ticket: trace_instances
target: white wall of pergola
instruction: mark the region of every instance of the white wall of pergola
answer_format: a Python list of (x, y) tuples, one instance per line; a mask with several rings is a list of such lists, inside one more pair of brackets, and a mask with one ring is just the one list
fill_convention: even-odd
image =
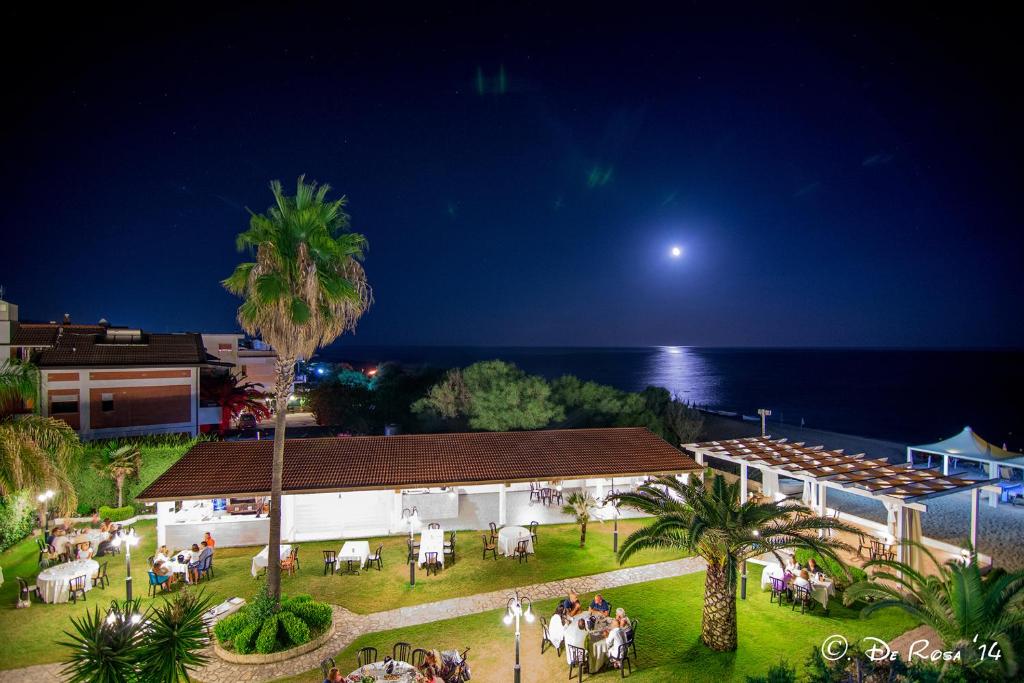
[(820, 446), (806, 446), (803, 442), (791, 443), (786, 440), (760, 436), (736, 439), (684, 444), (683, 448), (693, 454), (698, 463), (707, 465), (707, 458), (715, 458), (739, 465), (741, 500), (748, 499), (749, 468), (753, 467), (762, 473), (762, 488), (764, 494), (778, 500), (784, 497), (778, 487), (778, 477), (782, 476), (804, 482), (803, 501), (823, 516), (827, 514), (827, 493), (830, 488), (880, 501), (895, 519), (898, 560), (905, 560), (906, 551), (903, 542), (908, 540), (921, 541), (912, 537), (914, 527), (920, 531), (920, 524), (913, 525), (910, 515), (927, 512), (926, 500), (967, 490), (972, 495), (968, 535), (973, 548), (977, 548), (979, 490), (992, 492), (995, 499), (999, 491), (992, 480), (971, 480), (940, 474), (933, 470), (915, 470), (910, 463), (894, 465), (885, 460), (864, 458), (864, 454), (847, 455), (841, 450), (830, 450)]

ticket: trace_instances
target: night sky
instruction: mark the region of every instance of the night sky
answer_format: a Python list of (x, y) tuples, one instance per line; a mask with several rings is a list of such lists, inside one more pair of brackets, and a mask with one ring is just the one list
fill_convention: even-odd
[(794, 6), (761, 16), (737, 7), (717, 15), (709, 3), (630, 17), (623, 6), (604, 16), (585, 11), (450, 12), (431, 2), (430, 14), (412, 15), (396, 7), (378, 17), (283, 9), (107, 15), (95, 4), (79, 17), (65, 9), (4, 9), (3, 243), (0, 282), (25, 319), (108, 320), (158, 330), (230, 331), (238, 301), (218, 285), (239, 259), (233, 237), (247, 226), (246, 207), (262, 212), (270, 202), (267, 181), (307, 175), (349, 196), (353, 226), (371, 242), (366, 265), (377, 299), (351, 344), (854, 346), (1019, 346), (1023, 331), (1021, 49), (1014, 22), (990, 9), (955, 15), (924, 8), (829, 16)]

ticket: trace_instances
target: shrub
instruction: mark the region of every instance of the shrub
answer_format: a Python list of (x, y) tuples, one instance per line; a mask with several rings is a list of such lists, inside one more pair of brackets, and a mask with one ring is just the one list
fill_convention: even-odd
[(218, 640), (222, 643), (232, 642), (237, 635), (252, 623), (247, 613), (243, 612), (237, 612), (216, 623), (214, 627), (214, 632)]
[(249, 623), (246, 627), (241, 630), (235, 637), (233, 641), (234, 650), (241, 654), (248, 654), (252, 652), (252, 643), (257, 634), (261, 629), (262, 623)]
[(263, 622), (255, 642), (255, 652), (262, 654), (268, 654), (276, 650), (279, 619), (278, 615), (272, 615)]
[(311, 629), (318, 630), (327, 628), (331, 624), (333, 617), (333, 612), (330, 605), (323, 603), (312, 601), (293, 606), (290, 611), (304, 621)]
[(784, 659), (777, 664), (770, 667), (765, 675), (755, 676), (746, 676), (746, 683), (796, 683), (797, 677), (795, 668), (787, 664)]
[(0, 551), (6, 550), (30, 534), (35, 520), (35, 509), (30, 502), (28, 492), (20, 492), (0, 499)]
[(296, 645), (300, 645), (310, 640), (310, 627), (297, 616), (290, 612), (281, 612), (278, 616), (279, 621), (283, 630), (292, 644)]
[(136, 514), (134, 506), (128, 505), (118, 508), (104, 506), (100, 506), (98, 513), (99, 519), (109, 519), (114, 522), (119, 522), (134, 517)]
[[(842, 564), (829, 558), (822, 557), (807, 549), (797, 549), (794, 554), (795, 559), (801, 566), (805, 566), (808, 560), (813, 557), (824, 573), (833, 580), (837, 590), (841, 590), (852, 583), (867, 579), (867, 575), (862, 568)], [(850, 580), (846, 579), (848, 572)]]

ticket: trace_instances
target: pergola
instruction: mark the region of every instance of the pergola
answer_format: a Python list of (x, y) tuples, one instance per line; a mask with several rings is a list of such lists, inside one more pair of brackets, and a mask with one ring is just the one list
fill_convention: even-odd
[(749, 467), (753, 467), (761, 472), (763, 492), (774, 499), (782, 498), (778, 484), (779, 475), (802, 481), (804, 485), (803, 500), (824, 516), (828, 489), (835, 489), (881, 501), (895, 521), (898, 559), (914, 562), (913, 556), (907, 556), (903, 540), (921, 541), (920, 513), (927, 510), (926, 500), (963, 491), (971, 491), (970, 541), (976, 548), (979, 490), (998, 491), (993, 480), (972, 480), (940, 474), (932, 470), (915, 470), (910, 463), (894, 465), (885, 460), (865, 458), (864, 453), (849, 455), (840, 450), (832, 450), (764, 436), (746, 438), (686, 444), (682, 447), (693, 454), (698, 463), (705, 465), (707, 458), (716, 458), (740, 465), (740, 492), (743, 500), (747, 499)]

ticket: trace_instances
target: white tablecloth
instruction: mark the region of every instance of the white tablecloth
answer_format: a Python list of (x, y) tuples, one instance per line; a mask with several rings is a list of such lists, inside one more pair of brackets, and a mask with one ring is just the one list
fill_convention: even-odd
[[(563, 626), (558, 615), (553, 615), (549, 624), (549, 637), (555, 644), (563, 642), (567, 645), (586, 648), (589, 652), (591, 673), (597, 673), (605, 664), (608, 657), (608, 645), (602, 633), (603, 629), (598, 623), (597, 630), (593, 634), (585, 628), (581, 630), (577, 624), (589, 618), (589, 613), (585, 612), (573, 617), (568, 625)], [(568, 663), (571, 659), (568, 648), (565, 648), (565, 655)]]
[[(382, 680), (387, 673), (386, 669), (387, 665), (383, 662), (375, 662), (370, 664), (367, 664), (350, 673), (346, 680), (351, 681), (361, 681), (362, 677), (369, 676), (374, 676), (378, 680)], [(410, 664), (405, 662), (393, 660), (393, 674), (400, 675), (404, 675), (404, 678), (396, 679), (389, 679), (402, 683), (415, 681), (416, 671), (414, 667)]]
[[(827, 609), (829, 598), (835, 595), (834, 585), (831, 580), (820, 581), (813, 577), (811, 578), (811, 596), (825, 608)], [(762, 590), (770, 588), (771, 582), (770, 578), (783, 578), (785, 573), (783, 568), (777, 564), (768, 564), (763, 568), (761, 579), (761, 586)]]
[[(260, 569), (268, 567), (269, 545), (263, 548), (257, 555), (253, 557), (251, 568), (251, 573), (253, 577), (257, 576)], [(280, 560), (286, 559), (291, 550), (291, 544), (280, 544)]]
[(350, 561), (354, 561), (358, 562), (358, 569), (364, 566), (369, 555), (369, 541), (346, 541), (336, 556), (336, 568), (340, 569), (343, 563)]
[(36, 580), (36, 584), (45, 603), (60, 603), (67, 602), (69, 598), (69, 580), (81, 576), (86, 577), (85, 586), (86, 591), (90, 590), (92, 586), (91, 577), (99, 571), (99, 563), (93, 560), (80, 560), (53, 566), (41, 571)]
[(444, 543), (444, 529), (427, 529), (422, 531), (420, 542), (420, 549), (418, 561), (421, 567), (426, 563), (426, 553), (431, 552), (436, 552), (438, 561), (443, 567), (444, 561), (443, 545)]
[(528, 529), (517, 526), (506, 526), (499, 530), (498, 535), (498, 551), (505, 556), (513, 556), (517, 545), (520, 540), (527, 540), (527, 551), (530, 555), (534, 553), (532, 538)]

